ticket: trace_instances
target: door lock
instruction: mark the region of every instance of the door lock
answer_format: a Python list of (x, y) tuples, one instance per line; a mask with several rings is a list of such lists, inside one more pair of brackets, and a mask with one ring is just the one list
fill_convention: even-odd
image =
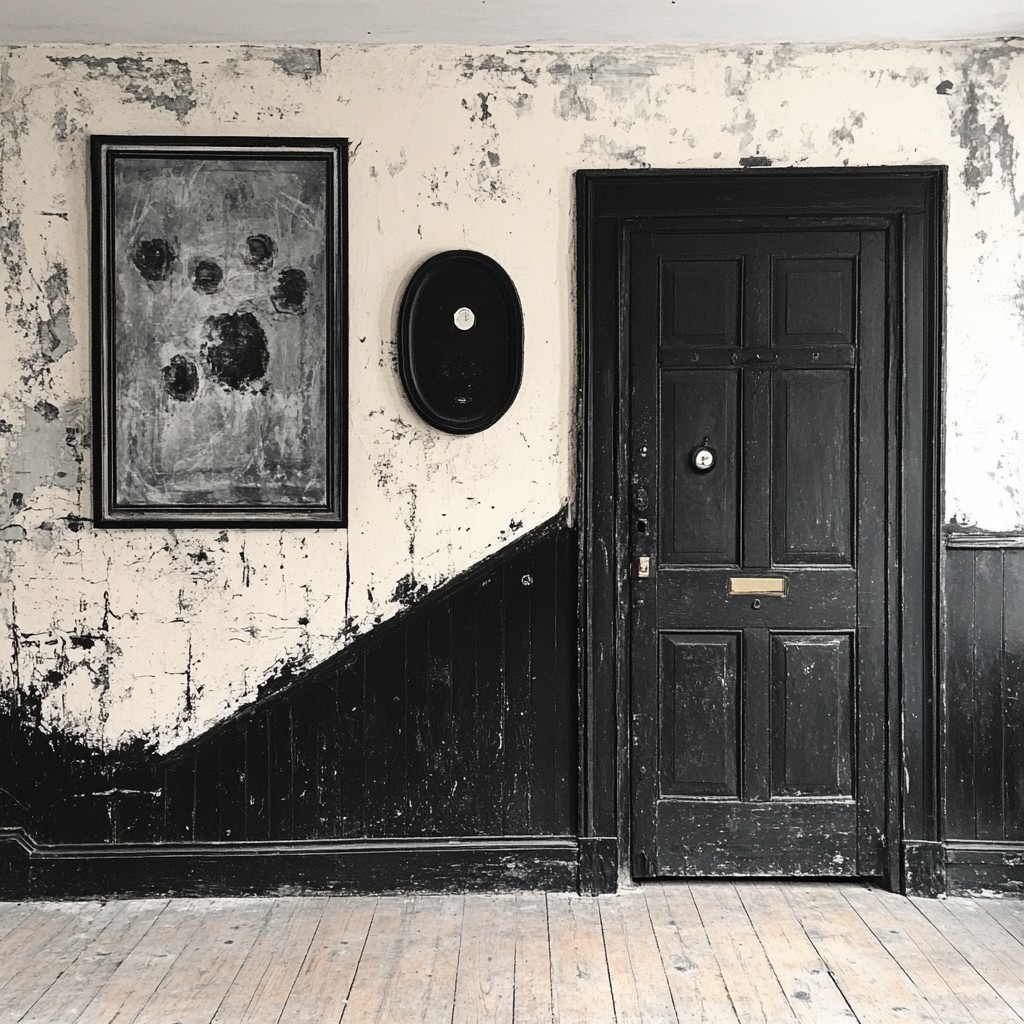
[(637, 560), (637, 578), (649, 578), (651, 574), (651, 560), (650, 556), (639, 556)]

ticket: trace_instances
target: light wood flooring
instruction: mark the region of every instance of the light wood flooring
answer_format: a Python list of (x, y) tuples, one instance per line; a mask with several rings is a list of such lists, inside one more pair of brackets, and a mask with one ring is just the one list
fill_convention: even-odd
[(651, 885), (597, 898), (540, 894), (359, 898), (189, 899), (70, 903), (0, 903), (0, 1024), (133, 1024), (373, 1022), (586, 1022), (592, 1024), (647, 1022), (938, 1022), (1016, 1024), (1024, 1023), (1024, 902), (1010, 899), (912, 900), (858, 885), (702, 882)]

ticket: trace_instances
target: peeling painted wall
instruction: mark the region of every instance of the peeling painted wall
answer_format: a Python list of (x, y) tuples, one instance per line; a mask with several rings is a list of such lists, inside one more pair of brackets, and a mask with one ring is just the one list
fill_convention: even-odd
[[(186, 48), (145, 50), (32, 47), (0, 52), (0, 281), (6, 312), (0, 331), (0, 693), (33, 689), (44, 724), (108, 747), (134, 736), (165, 750), (202, 731), (255, 696), (260, 685), (324, 658), (419, 594), (557, 512), (572, 492), (574, 361), (572, 172), (579, 167), (685, 167), (945, 163), (950, 166), (947, 398), (947, 517), (995, 530), (1024, 528), (1024, 404), (1018, 396), (1024, 373), (1024, 172), (1015, 137), (1024, 127), (1024, 45), (997, 43), (841, 48), (462, 50), (448, 47)], [(339, 135), (350, 137), (350, 528), (346, 531), (95, 531), (90, 520), (88, 134)], [(426, 428), (410, 409), (397, 383), (394, 327), (401, 291), (415, 267), (434, 251), (479, 248), (505, 265), (521, 293), (526, 325), (525, 374), (519, 399), (497, 426), (479, 435), (455, 438)]]

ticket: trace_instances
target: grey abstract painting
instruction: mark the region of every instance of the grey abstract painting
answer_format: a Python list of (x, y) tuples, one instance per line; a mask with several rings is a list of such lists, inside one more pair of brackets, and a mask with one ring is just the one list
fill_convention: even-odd
[(154, 140), (94, 139), (94, 211), (101, 236), (97, 282), (97, 423), (101, 446), (96, 517), (102, 523), (343, 524), (343, 312), (342, 308), (344, 140)]

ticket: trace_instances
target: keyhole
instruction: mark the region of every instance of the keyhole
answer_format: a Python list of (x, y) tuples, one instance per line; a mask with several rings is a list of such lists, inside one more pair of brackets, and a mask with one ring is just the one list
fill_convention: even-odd
[(643, 535), (648, 532), (648, 521), (645, 519), (639, 519), (636, 523), (636, 529), (637, 533)]
[(752, 608), (756, 610), (761, 607), (761, 603), (760, 599), (754, 599), (752, 602)]

